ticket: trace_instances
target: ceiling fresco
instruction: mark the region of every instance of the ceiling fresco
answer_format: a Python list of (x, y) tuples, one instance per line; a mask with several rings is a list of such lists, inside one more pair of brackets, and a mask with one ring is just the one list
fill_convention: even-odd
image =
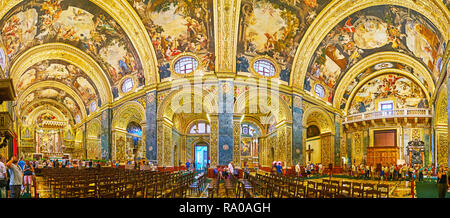
[(343, 20), (329, 33), (316, 50), (315, 55), (311, 60), (305, 79), (304, 89), (312, 93), (316, 84), (320, 84), (327, 90), (325, 100), (332, 102), (335, 89), (340, 79), (346, 71), (361, 59), (377, 52), (388, 51), (394, 51), (403, 53), (413, 57), (427, 67), (432, 74), (434, 80), (437, 82), (441, 71), (443, 62), (442, 58), (446, 45), (442, 35), (430, 21), (422, 15), (412, 10), (400, 6), (384, 5), (366, 8), (351, 15), (347, 18)]
[(20, 77), (19, 81), (16, 85), (17, 94), (21, 95), (28, 87), (41, 81), (46, 81), (48, 80), (60, 82), (70, 87), (73, 87), (74, 89), (81, 98), (86, 106), (92, 101), (98, 101), (98, 105), (101, 106), (101, 102), (98, 91), (93, 82), (84, 72), (77, 67), (64, 61), (60, 60), (46, 60), (35, 64), (24, 72)]
[(213, 15), (213, 0), (128, 0), (132, 7), (137, 11), (145, 26), (151, 38), (157, 56), (160, 79), (163, 79), (171, 76), (170, 65), (170, 61), (180, 54), (186, 52), (192, 53), (199, 57), (204, 71), (214, 71), (214, 62), (215, 58), (214, 53), (214, 31), (213, 26), (214, 22)]
[(249, 72), (249, 64), (255, 56), (264, 55), (271, 57), (281, 66), (280, 79), (289, 82), (291, 66), (296, 52), (297, 46), (309, 26), (320, 12), (331, 0), (312, 0), (298, 1), (264, 0), (258, 1), (242, 0), (239, 25), (239, 31), (237, 51), (237, 72)]
[[(32, 112), (38, 108), (43, 106), (46, 109), (51, 109), (51, 107), (54, 107), (55, 108), (64, 115), (64, 117), (68, 120), (70, 124), (75, 124), (76, 122), (75, 118), (71, 113), (68, 108), (64, 107), (64, 106), (59, 104), (55, 104), (49, 101), (44, 100), (44, 101), (35, 102), (30, 104), (29, 106), (25, 108), (26, 110), (22, 115), (21, 119), (25, 121)], [(79, 115), (78, 118), (78, 119), (80, 119)], [(80, 120), (78, 120), (78, 121), (79, 122)]]
[[(425, 89), (429, 90), (428, 87), (429, 87), (423, 75), (415, 71), (414, 70), (413, 68), (403, 64), (395, 62), (383, 62), (374, 65), (367, 68), (362, 72), (357, 75), (347, 87), (346, 90), (343, 95), (340, 104), (340, 109), (344, 110), (351, 93), (360, 82), (375, 72), (379, 70), (388, 69), (397, 69), (405, 71), (410, 73), (424, 85)], [(431, 95), (431, 93), (427, 94)]]
[(21, 2), (6, 14), (1, 21), (1, 37), (6, 49), (7, 58), (12, 62), (26, 50), (34, 46), (54, 42), (66, 43), (76, 47), (88, 54), (101, 65), (105, 72), (108, 72), (110, 81), (113, 87), (118, 85), (121, 79), (128, 75), (134, 76), (141, 86), (145, 83), (140, 61), (133, 46), (121, 27), (106, 13), (99, 7), (87, 0), (79, 0), (75, 1), (63, 0), (32, 0)]
[(408, 78), (397, 74), (386, 74), (377, 77), (370, 80), (360, 88), (351, 102), (348, 112), (348, 114), (363, 113), (373, 111), (379, 111), (379, 102), (388, 101), (393, 100), (393, 109), (416, 108), (428, 108), (428, 102), (425, 94), (419, 85)]
[(38, 101), (42, 99), (49, 99), (54, 100), (63, 105), (69, 109), (73, 115), (73, 117), (77, 117), (77, 116), (81, 117), (81, 109), (72, 96), (71, 96), (66, 92), (65, 91), (58, 88), (50, 87), (42, 87), (34, 90), (24, 97), (22, 102), (19, 106), (19, 111), (24, 111), (25, 107), (26, 107), (30, 104), (35, 101)]

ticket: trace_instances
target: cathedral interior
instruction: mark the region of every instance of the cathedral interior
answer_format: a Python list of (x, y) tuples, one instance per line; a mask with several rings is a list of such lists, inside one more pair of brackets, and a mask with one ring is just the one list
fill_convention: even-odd
[(186, 170), (188, 161), (193, 169), (211, 174), (216, 167), (228, 166), (230, 162), (240, 171), (247, 167), (253, 170), (271, 173), (274, 163), (281, 162), (285, 174), (295, 174), (296, 165), (320, 164), (338, 175), (353, 165), (383, 166), (400, 165), (444, 167), (450, 166), (449, 134), (450, 50), (450, 0), (75, 0), (1, 0), (0, 5), (0, 154), (8, 160), (12, 155), (27, 160), (70, 160), (74, 163), (85, 161), (100, 162), (104, 168), (115, 162), (121, 169), (138, 162), (156, 166), (159, 171), (174, 172)]

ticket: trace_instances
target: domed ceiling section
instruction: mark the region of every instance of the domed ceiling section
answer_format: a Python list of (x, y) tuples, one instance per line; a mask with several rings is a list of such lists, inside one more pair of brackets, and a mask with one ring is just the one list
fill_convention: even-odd
[(71, 113), (71, 117), (77, 119), (77, 117), (80, 117), (80, 120), (86, 116), (86, 111), (83, 112), (84, 107), (77, 97), (77, 96), (72, 95), (65, 91), (59, 88), (51, 87), (40, 87), (34, 89), (28, 93), (20, 97), (18, 101), (18, 106), (19, 116), (23, 116), (30, 112), (31, 107), (25, 110), (30, 104), (37, 102), (42, 102), (42, 104), (48, 104), (52, 106), (58, 104), (62, 105), (68, 109)]
[(348, 114), (362, 113), (372, 111), (380, 111), (379, 106), (381, 102), (391, 102), (393, 105), (393, 109), (418, 108), (429, 108), (427, 97), (423, 89), (411, 79), (401, 75), (395, 74), (384, 74), (371, 79), (361, 87), (356, 93), (348, 106)]
[(20, 95), (29, 87), (42, 81), (53, 81), (62, 83), (70, 87), (73, 87), (75, 91), (81, 98), (86, 108), (91, 102), (95, 102), (100, 107), (102, 103), (99, 97), (98, 89), (93, 81), (81, 70), (77, 67), (62, 60), (46, 60), (35, 64), (24, 72), (20, 77), (16, 85), (17, 94)]
[(289, 82), (292, 63), (299, 43), (309, 26), (320, 12), (332, 0), (310, 0), (298, 1), (264, 0), (258, 1), (242, 0), (240, 15), (237, 52), (237, 72), (252, 72), (255, 57), (262, 56), (266, 57), (280, 66), (279, 74), (279, 78), (284, 81)]
[(387, 71), (385, 70), (390, 70), (394, 69), (403, 71), (411, 74), (410, 76), (418, 80), (424, 86), (427, 91), (428, 96), (431, 96), (432, 93), (430, 91), (429, 86), (424, 76), (411, 67), (404, 64), (393, 61), (390, 62), (384, 62), (380, 63), (370, 66), (365, 69), (355, 77), (345, 89), (343, 96), (337, 96), (334, 98), (342, 97), (342, 99), (337, 99), (340, 100), (340, 110), (344, 110), (351, 94), (354, 91), (358, 84), (373, 74), (382, 70)]
[[(412, 10), (400, 6), (386, 5), (380, 5), (367, 8), (352, 14), (337, 25), (330, 31), (315, 52), (315, 56), (311, 59), (311, 63), (309, 64), (304, 83), (304, 89), (312, 94), (321, 98), (325, 101), (332, 103), (336, 87), (345, 73), (354, 65), (359, 61), (368, 56), (375, 53), (389, 51), (395, 51), (412, 57), (424, 65), (432, 76), (435, 83), (439, 80), (440, 73), (443, 66), (443, 54), (445, 50), (446, 44), (442, 35), (432, 23), (424, 16)], [(317, 87), (325, 91), (324, 95), (316, 92)]]
[[(32, 103), (25, 107), (24, 108), (23, 116), (22, 114), (20, 120), (31, 122), (27, 124), (32, 126), (32, 122), (36, 122), (38, 120), (35, 120), (31, 117), (29, 116), (33, 113), (43, 113), (47, 111), (50, 111), (62, 114), (62, 116), (57, 116), (59, 122), (60, 121), (64, 121), (65, 118), (70, 124), (74, 125), (79, 122), (81, 121), (81, 117), (77, 114), (74, 118), (72, 113), (68, 108), (63, 105), (58, 103), (54, 100), (46, 99), (47, 100), (36, 101)], [(52, 118), (53, 121), (56, 118)]]
[(78, 48), (90, 56), (108, 73), (114, 97), (120, 97), (119, 86), (125, 77), (132, 77), (140, 87), (145, 83), (141, 63), (131, 42), (123, 30), (111, 16), (94, 4), (87, 0), (79, 0), (75, 1), (63, 0), (32, 0), (30, 1), (23, 1), (10, 10), (2, 19), (0, 28), (2, 31), (1, 38), (5, 47), (8, 61), (10, 64), (28, 49), (34, 46), (54, 42), (66, 43)]
[(172, 61), (182, 54), (189, 54), (198, 57), (199, 66), (198, 70), (209, 71), (214, 71), (214, 62), (215, 58), (214, 53), (215, 49), (214, 44), (214, 31), (213, 27), (214, 23), (213, 14), (213, 0), (127, 0), (138, 13), (151, 38), (158, 62), (159, 75), (161, 80), (177, 75), (172, 70), (173, 65)]

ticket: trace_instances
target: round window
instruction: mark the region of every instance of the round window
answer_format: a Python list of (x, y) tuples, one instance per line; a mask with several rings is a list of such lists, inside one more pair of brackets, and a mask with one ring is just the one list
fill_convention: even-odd
[(194, 58), (190, 56), (184, 56), (177, 60), (174, 66), (174, 71), (179, 74), (188, 74), (194, 71), (195, 71), (198, 66), (198, 61)]
[(75, 121), (77, 122), (75, 123), (79, 123), (80, 121), (80, 116), (78, 115), (76, 115)]
[(132, 90), (134, 83), (132, 78), (129, 78), (125, 79), (125, 80), (122, 85), (122, 92), (125, 93), (126, 93)]
[(314, 88), (315, 93), (320, 97), (323, 98), (325, 97), (325, 89), (322, 85), (318, 84), (316, 84)]
[(275, 67), (275, 65), (270, 61), (265, 59), (261, 59), (256, 61), (255, 61), (253, 65), (254, 70), (259, 74), (266, 77), (270, 77), (274, 76), (276, 72)]

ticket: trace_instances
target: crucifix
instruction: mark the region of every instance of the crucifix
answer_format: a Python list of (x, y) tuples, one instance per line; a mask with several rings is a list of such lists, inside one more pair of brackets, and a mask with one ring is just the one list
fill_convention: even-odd
[(308, 162), (312, 161), (311, 160), (311, 154), (314, 150), (313, 148), (312, 150), (309, 143), (308, 148), (306, 151), (308, 154)]

